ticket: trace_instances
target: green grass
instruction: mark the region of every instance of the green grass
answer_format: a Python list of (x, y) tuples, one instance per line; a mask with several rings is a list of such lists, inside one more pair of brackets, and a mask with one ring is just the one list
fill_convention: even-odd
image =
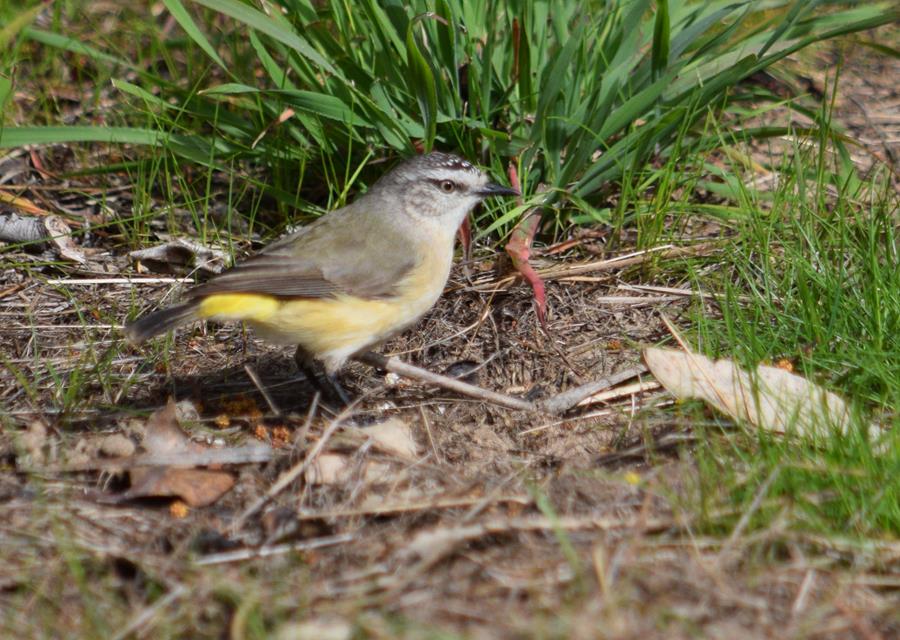
[[(751, 100), (772, 98), (762, 90), (732, 91), (739, 81), (816, 41), (885, 24), (900, 16), (890, 3), (690, 1), (680, 0), (555, 3), (509, 0), (325, 3), (283, 0), (284, 11), (263, 12), (237, 0), (167, 1), (163, 4), (180, 26), (164, 34), (148, 30), (149, 22), (127, 13), (125, 19), (146, 42), (122, 50), (112, 36), (74, 38), (60, 32), (58, 18), (50, 28), (21, 25), (15, 60), (29, 50), (73, 56), (78, 65), (69, 72), (91, 76), (98, 101), (111, 82), (123, 113), (126, 127), (77, 126), (34, 128), (8, 118), (0, 136), (0, 147), (55, 141), (110, 141), (159, 147), (180, 159), (236, 176), (271, 199), (282, 222), (299, 206), (307, 215), (346, 191), (354, 173), (371, 154), (409, 154), (416, 145), (455, 149), (485, 162), (502, 175), (508, 158), (517, 161), (530, 202), (548, 205), (561, 222), (596, 220), (615, 184), (653, 160), (676, 158), (685, 150), (719, 145), (698, 126), (710, 107), (731, 111)], [(525, 208), (495, 213), (488, 231), (507, 232)], [(376, 175), (368, 166), (359, 177), (364, 186)], [(55, 12), (71, 14), (80, 3), (71, 2)]]
[[(857, 414), (857, 431), (808, 442), (754, 433), (730, 438), (725, 448), (713, 437), (701, 447), (701, 492), (708, 512), (715, 503), (735, 506), (737, 517), (751, 504), (762, 481), (774, 473), (764, 504), (752, 520), (751, 528), (770, 526), (775, 520), (793, 530), (860, 539), (900, 535), (900, 453), (896, 445), (900, 413), (900, 201), (889, 171), (879, 166), (863, 181), (832, 146), (830, 109), (826, 103), (819, 114), (820, 135), (802, 148), (797, 142), (770, 167), (779, 177), (776, 189), (762, 192), (741, 185), (732, 195), (744, 214), (732, 220), (728, 247), (713, 271), (697, 269), (694, 284), (719, 296), (714, 310), (699, 304), (692, 318), (699, 347), (710, 355), (735, 358), (751, 367), (760, 362), (789, 359), (798, 373), (850, 399)], [(885, 429), (887, 446), (880, 448), (864, 436), (871, 420)], [(732, 185), (748, 184), (754, 175), (741, 167), (731, 167)]]

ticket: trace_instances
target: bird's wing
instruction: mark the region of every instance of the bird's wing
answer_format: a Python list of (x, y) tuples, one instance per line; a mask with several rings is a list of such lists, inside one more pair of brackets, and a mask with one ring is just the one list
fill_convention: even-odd
[(256, 293), (282, 298), (321, 298), (344, 294), (370, 299), (384, 298), (396, 295), (397, 284), (415, 267), (416, 257), (408, 240), (388, 225), (379, 224), (377, 217), (365, 215), (352, 215), (352, 210), (343, 215), (335, 215), (343, 212), (332, 212), (311, 225), (264, 248), (261, 252), (190, 291), (188, 296), (196, 298), (225, 293)]

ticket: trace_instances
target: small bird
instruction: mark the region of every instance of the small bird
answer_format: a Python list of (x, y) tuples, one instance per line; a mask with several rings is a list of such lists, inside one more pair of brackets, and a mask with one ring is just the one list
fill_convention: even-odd
[(450, 274), (456, 232), (472, 208), (489, 196), (518, 195), (518, 191), (488, 181), (487, 175), (470, 163), (452, 154), (433, 152), (408, 159), (380, 178), (367, 192), (348, 206), (329, 212), (311, 224), (268, 245), (258, 253), (212, 279), (187, 291), (182, 303), (150, 313), (125, 326), (127, 340), (135, 345), (183, 324), (202, 319), (246, 322), (264, 339), (281, 344), (297, 344), (296, 361), (305, 374), (329, 396), (347, 404), (347, 398), (335, 376), (347, 359), (385, 340), (414, 324), (437, 302)]

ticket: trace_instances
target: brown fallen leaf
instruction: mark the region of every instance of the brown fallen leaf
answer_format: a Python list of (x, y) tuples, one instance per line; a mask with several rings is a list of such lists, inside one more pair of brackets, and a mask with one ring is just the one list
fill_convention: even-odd
[(333, 453), (324, 453), (319, 455), (313, 463), (307, 469), (304, 475), (305, 483), (312, 485), (336, 485), (351, 481), (353, 473), (352, 461), (348, 455)]
[(50, 213), (38, 206), (28, 199), (17, 196), (4, 190), (0, 189), (0, 204), (6, 204), (18, 209), (28, 214), (40, 216), (50, 215)]
[[(759, 365), (752, 371), (744, 371), (733, 361), (726, 359), (714, 361), (702, 355), (673, 349), (649, 348), (644, 350), (644, 359), (652, 373), (665, 388), (679, 399), (698, 398), (737, 421), (748, 423), (766, 430), (809, 437), (826, 435), (831, 427), (846, 433), (852, 423), (851, 411), (843, 399), (802, 377), (778, 367)], [(881, 434), (877, 425), (870, 425), (869, 436), (874, 438)]]
[[(131, 488), (119, 497), (123, 500), (145, 497), (177, 497), (190, 507), (201, 507), (214, 503), (234, 485), (234, 477), (227, 471), (166, 466), (135, 467), (129, 471)], [(176, 419), (176, 403), (170, 399), (166, 406), (153, 414), (147, 422), (143, 445), (147, 455), (188, 457), (193, 454), (200, 460), (208, 448), (189, 439), (181, 429)]]
[(122, 497), (129, 499), (144, 497), (178, 497), (187, 505), (194, 508), (206, 506), (214, 503), (234, 486), (234, 478), (229, 472), (197, 469), (183, 469), (159, 467), (145, 468), (134, 468), (130, 473), (132, 486)]

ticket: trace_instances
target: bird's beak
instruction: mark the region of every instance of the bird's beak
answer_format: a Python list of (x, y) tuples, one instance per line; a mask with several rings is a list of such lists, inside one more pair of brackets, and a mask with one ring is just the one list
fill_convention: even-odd
[(520, 195), (520, 191), (494, 183), (488, 183), (477, 192), (480, 197), (484, 198), (492, 196), (516, 196)]

